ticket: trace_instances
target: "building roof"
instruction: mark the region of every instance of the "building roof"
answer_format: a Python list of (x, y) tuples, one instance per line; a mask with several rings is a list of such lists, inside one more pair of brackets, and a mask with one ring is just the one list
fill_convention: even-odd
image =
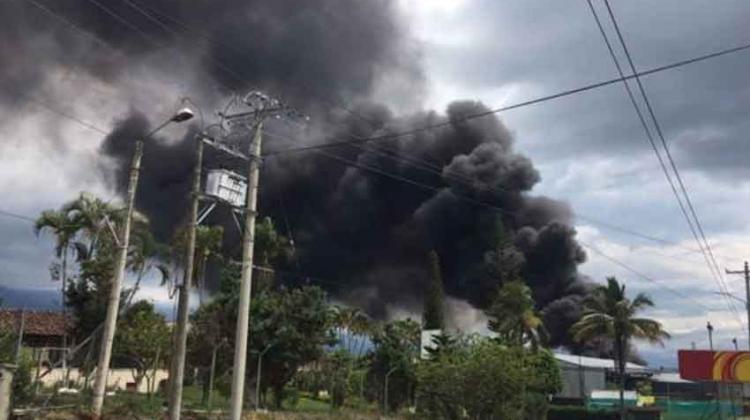
[(659, 373), (656, 373), (650, 378), (652, 382), (669, 383), (695, 383), (695, 382), (687, 380), (681, 378), (679, 372), (663, 372)]
[(5, 329), (18, 330), (21, 324), (22, 312), (24, 321), (24, 335), (48, 336), (63, 336), (68, 328), (71, 326), (71, 318), (60, 312), (46, 311), (18, 310), (1, 309), (0, 312), (0, 328)]
[[(555, 353), (554, 356), (561, 363), (593, 369), (602, 369), (615, 370), (615, 361), (612, 359), (605, 359), (567, 354)], [(626, 371), (646, 371), (649, 369), (645, 366), (629, 362), (626, 365)]]

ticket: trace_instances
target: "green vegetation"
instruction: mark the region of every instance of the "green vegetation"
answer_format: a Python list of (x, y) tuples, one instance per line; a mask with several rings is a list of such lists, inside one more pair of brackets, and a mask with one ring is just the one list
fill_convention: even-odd
[(636, 317), (637, 313), (654, 305), (647, 295), (639, 293), (632, 301), (625, 296), (625, 285), (621, 285), (614, 277), (608, 277), (606, 286), (598, 286), (584, 304), (584, 313), (580, 320), (571, 328), (571, 333), (576, 341), (584, 341), (604, 337), (613, 341), (616, 370), (619, 376), (620, 406), (624, 409), (625, 368), (628, 357), (628, 350), (632, 339), (643, 339), (655, 343), (661, 344), (663, 340), (671, 337), (663, 329), (660, 323), (651, 319)]
[(170, 337), (170, 330), (165, 321), (163, 315), (156, 313), (152, 304), (145, 301), (139, 301), (127, 310), (121, 321), (115, 337), (113, 352), (116, 358), (124, 359), (125, 363), (133, 367), (136, 386), (140, 385), (142, 381), (146, 381), (149, 396), (156, 390), (156, 370), (165, 366), (169, 355)]
[[(291, 286), (275, 282), (274, 269), (289, 268), (293, 250), (288, 239), (278, 233), (272, 220), (266, 216), (257, 222), (256, 264), (266, 269), (257, 271), (250, 313), (245, 405), (308, 414), (314, 418), (364, 418), (381, 414), (434, 419), (607, 419), (616, 414), (569, 407), (549, 407), (549, 399), (562, 388), (559, 368), (547, 345), (547, 335), (540, 309), (520, 270), (523, 257), (499, 219), (489, 220), (485, 240), (493, 246), (475, 272), (466, 273), (467, 279), (480, 282), (485, 293), (477, 299), (487, 316), (491, 338), (445, 331), (446, 320), (442, 273), (438, 251), (429, 251), (425, 271), (422, 322), (406, 319), (377, 322), (358, 308), (332, 305), (323, 289), (311, 285)], [(118, 321), (113, 360), (132, 368), (136, 384), (147, 381), (148, 395), (120, 392), (107, 400), (106, 411), (114, 418), (157, 418), (163, 413), (164, 395), (156, 393), (155, 369), (167, 367), (171, 353), (171, 330), (149, 302), (133, 301), (142, 279), (158, 273), (163, 283), (176, 284), (175, 274), (184, 271), (185, 231), (180, 229), (169, 245), (156, 242), (146, 221), (136, 213), (127, 263), (135, 285), (122, 293), (123, 311)], [(201, 297), (197, 310), (192, 315), (188, 339), (187, 370), (183, 393), (183, 407), (200, 417), (228, 408), (240, 279), (240, 266), (222, 253), (223, 229), (203, 226), (197, 230), (195, 274)], [(49, 232), (56, 237), (55, 255), (60, 261), (53, 272), (63, 283), (65, 302), (76, 323), (72, 336), (79, 343), (95, 332), (104, 318), (117, 245), (111, 233), (120, 224), (123, 211), (89, 194), (84, 194), (57, 210), (44, 211), (35, 225), (37, 233)], [(630, 301), (624, 287), (611, 277), (606, 286), (597, 287), (585, 300), (584, 313), (570, 333), (580, 343), (613, 343), (619, 372), (623, 371), (634, 338), (658, 342), (668, 337), (657, 321), (638, 317), (638, 312), (654, 304), (643, 294)], [(18, 402), (31, 396), (31, 363), (23, 356), (14, 395)], [(42, 389), (43, 402), (72, 403), (84, 411), (90, 394), (85, 390), (77, 397), (57, 395)], [(219, 290), (208, 299), (203, 296), (204, 277), (210, 264), (221, 269)], [(90, 341), (74, 362), (84, 372), (90, 371), (97, 346), (96, 339)], [(0, 330), (0, 359), (14, 359), (15, 334)], [(423, 328), (443, 330), (433, 337), (426, 361), (419, 358), (420, 334)]]
[(535, 304), (529, 287), (521, 280), (517, 279), (506, 283), (501, 287), (486, 314), (490, 319), (488, 325), (489, 330), (497, 334), (497, 338), (502, 342), (512, 346), (521, 346), (528, 343), (536, 349), (546, 341), (547, 334), (541, 318), (535, 310)]

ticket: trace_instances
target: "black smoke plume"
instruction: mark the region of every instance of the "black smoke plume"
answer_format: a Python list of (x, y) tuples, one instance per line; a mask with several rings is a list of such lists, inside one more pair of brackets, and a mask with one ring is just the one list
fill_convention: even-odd
[[(530, 194), (541, 178), (529, 159), (513, 151), (513, 136), (497, 117), (461, 121), (464, 115), (488, 110), (477, 102), (454, 102), (444, 111), (399, 116), (370, 99), (386, 74), (411, 81), (402, 96), (419, 98), (423, 86), (418, 54), (391, 0), (351, 1), (233, 0), (184, 2), (176, 0), (56, 1), (2, 2), (0, 17), (0, 54), (16, 58), (0, 68), (0, 106), (7, 107), (42, 88), (50, 72), (60, 69), (81, 73), (122, 92), (133, 87), (125, 81), (145, 75), (166, 87), (157, 105), (137, 109), (117, 122), (99, 149), (110, 166), (108, 172), (119, 192), (123, 192), (135, 139), (144, 136), (158, 121), (150, 115), (170, 108), (181, 88), (206, 106), (207, 121), (229, 93), (261, 88), (282, 97), (313, 118), (310, 126), (304, 133), (280, 123), (268, 124), (265, 151), (278, 150), (332, 138), (380, 135), (447, 121), (449, 126), (396, 141), (384, 141), (375, 146), (338, 146), (324, 151), (360, 165), (349, 166), (319, 153), (282, 153), (264, 160), (260, 197), (260, 213), (272, 216), (281, 232), (295, 238), (298, 260), (280, 282), (317, 281), (340, 299), (360, 305), (376, 316), (387, 316), (390, 309), (405, 308), (418, 312), (426, 277), (425, 259), (430, 249), (439, 252), (446, 292), (480, 307), (486, 305), (510, 266), (531, 285), (540, 306), (549, 308), (547, 317), (568, 326), (577, 314), (585, 287), (576, 269), (586, 256), (575, 240), (571, 211), (564, 203)], [(137, 207), (149, 217), (159, 239), (168, 240), (186, 212), (196, 125), (182, 139), (152, 138), (146, 144)], [(392, 159), (393, 151), (418, 159), (422, 164)], [(34, 4), (65, 17), (76, 26), (75, 30)], [(215, 156), (207, 157), (207, 166), (231, 165)], [(372, 173), (362, 167), (376, 168), (401, 180)], [(272, 131), (296, 139), (288, 141), (270, 135)], [(229, 253), (238, 253), (238, 240), (229, 245)], [(340, 102), (351, 104), (351, 110), (336, 106)], [(428, 188), (402, 181), (408, 179)]]

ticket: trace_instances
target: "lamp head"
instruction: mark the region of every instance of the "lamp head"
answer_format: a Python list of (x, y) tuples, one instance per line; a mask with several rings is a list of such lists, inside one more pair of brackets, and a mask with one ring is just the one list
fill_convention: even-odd
[(194, 115), (194, 113), (190, 108), (186, 107), (185, 107), (181, 109), (172, 117), (171, 121), (179, 123), (179, 122), (183, 122), (192, 119)]

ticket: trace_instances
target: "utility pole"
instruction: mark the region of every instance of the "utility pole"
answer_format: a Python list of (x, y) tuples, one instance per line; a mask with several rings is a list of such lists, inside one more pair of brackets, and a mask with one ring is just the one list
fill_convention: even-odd
[(143, 140), (137, 140), (135, 146), (135, 151), (131, 163), (126, 202), (126, 213), (121, 232), (117, 241), (117, 254), (115, 262), (114, 276), (110, 286), (110, 291), (102, 339), (98, 361), (93, 392), (92, 413), (95, 419), (101, 416), (106, 386), (118, 312), (121, 286), (125, 273), (126, 268), (132, 215), (139, 176), (141, 160), (143, 152)]
[(731, 339), (733, 340), (732, 341), (735, 351), (738, 351), (738, 345), (737, 338), (735, 337)]
[(743, 270), (734, 270), (736, 271), (729, 270), (725, 270), (726, 274), (744, 274), (745, 282), (746, 294), (745, 305), (747, 313), (748, 319), (748, 349), (750, 349), (750, 269), (747, 261), (745, 261)]
[(181, 405), (188, 327), (189, 299), (193, 278), (197, 222), (200, 194), (203, 152), (202, 132), (196, 140), (196, 161), (193, 173), (193, 181), (191, 193), (191, 202), (185, 264), (184, 282), (179, 289), (177, 319), (175, 333), (175, 353), (171, 364), (168, 409), (168, 416), (170, 420), (179, 420), (181, 413)]
[(19, 327), (17, 340), (15, 352), (15, 364), (19, 364), (23, 343), (24, 334), (25, 326), (25, 308), (22, 308), (21, 311), (20, 325)]
[(710, 321), (708, 321), (706, 327), (708, 332), (709, 344), (709, 348), (712, 352), (713, 350), (713, 341), (712, 336), (714, 327), (711, 325)]
[[(108, 302), (96, 372), (93, 394), (92, 407), (92, 416), (97, 419), (101, 417), (114, 337), (119, 309), (120, 292), (126, 269), (132, 216), (139, 177), (141, 161), (143, 153), (144, 140), (137, 140), (131, 164), (126, 199), (126, 214), (119, 237), (115, 238), (117, 249), (114, 271)], [(144, 139), (148, 138), (171, 122), (183, 122), (193, 117), (193, 112), (187, 108), (183, 108), (146, 135)]]
[(236, 331), (229, 418), (231, 420), (240, 420), (243, 406), (247, 352), (249, 315), (251, 299), (256, 211), (261, 153), (263, 122), (267, 117), (298, 116), (300, 115), (282, 102), (257, 91), (252, 91), (243, 98), (244, 104), (250, 107), (250, 111), (231, 115), (220, 114), (226, 121), (228, 125), (249, 128), (253, 131), (253, 138), (249, 150), (247, 174), (246, 201), (242, 253), (241, 278), (239, 302)]
[(249, 312), (251, 297), (255, 226), (262, 136), (262, 121), (257, 121), (255, 128), (255, 132), (250, 148), (248, 171), (248, 178), (243, 243), (240, 292), (236, 332), (231, 394), (230, 419), (235, 420), (240, 420), (242, 412), (246, 364), (249, 321)]

